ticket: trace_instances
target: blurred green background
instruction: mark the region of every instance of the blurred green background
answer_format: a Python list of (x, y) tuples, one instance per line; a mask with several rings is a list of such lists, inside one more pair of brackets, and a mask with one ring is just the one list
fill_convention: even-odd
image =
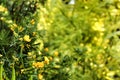
[(74, 0), (74, 3), (69, 0), (0, 0), (0, 80), (120, 80), (120, 0)]

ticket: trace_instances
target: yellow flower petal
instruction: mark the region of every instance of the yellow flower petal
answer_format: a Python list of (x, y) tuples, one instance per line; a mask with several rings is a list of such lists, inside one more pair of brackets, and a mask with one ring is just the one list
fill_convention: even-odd
[(24, 41), (29, 42), (31, 41), (30, 36), (28, 35), (26, 35), (23, 37)]
[(47, 64), (49, 64), (49, 60), (48, 57), (45, 56), (44, 58), (44, 62)]
[(41, 80), (43, 79), (43, 75), (42, 74), (38, 74), (38, 79)]

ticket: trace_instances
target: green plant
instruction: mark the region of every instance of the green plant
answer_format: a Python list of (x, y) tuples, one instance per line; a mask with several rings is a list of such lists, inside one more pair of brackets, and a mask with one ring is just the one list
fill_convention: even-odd
[(11, 79), (14, 80), (89, 80), (115, 80), (120, 79), (120, 70), (119, 66), (120, 60), (120, 52), (119, 48), (120, 43), (119, 38), (119, 33), (120, 5), (119, 7), (120, 1), (118, 0), (75, 0), (75, 4), (64, 4), (63, 0), (45, 0), (45, 3), (41, 0), (18, 0), (20, 1), (15, 0), (9, 1), (5, 0), (1, 0), (0, 3), (0, 80), (4, 79), (7, 80)]

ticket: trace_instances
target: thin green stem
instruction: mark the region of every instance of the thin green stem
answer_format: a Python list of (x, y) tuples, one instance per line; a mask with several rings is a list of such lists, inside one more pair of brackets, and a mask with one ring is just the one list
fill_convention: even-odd
[(16, 80), (15, 71), (14, 64), (12, 67), (12, 79), (10, 80)]
[(31, 75), (29, 79), (29, 80), (33, 80), (33, 76)]
[(3, 70), (3, 64), (4, 63), (0, 62), (0, 80), (2, 80), (2, 76)]

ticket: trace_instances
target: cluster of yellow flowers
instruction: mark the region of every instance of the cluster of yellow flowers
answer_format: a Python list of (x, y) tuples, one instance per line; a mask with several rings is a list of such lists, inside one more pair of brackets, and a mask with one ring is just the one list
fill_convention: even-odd
[(18, 29), (19, 32), (21, 32), (25, 29), (21, 26), (19, 26)]
[(37, 62), (33, 63), (33, 66), (36, 68), (43, 68), (44, 66), (44, 62), (43, 61), (41, 62)]
[(7, 8), (4, 7), (0, 5), (0, 12), (3, 12), (7, 11)]
[(44, 56), (44, 61), (39, 62), (35, 62), (33, 63), (33, 67), (38, 68), (43, 68), (45, 64), (49, 64), (50, 61), (48, 57), (46, 56)]
[(19, 38), (20, 41), (24, 41), (23, 40), (26, 42), (30, 42), (31, 40), (29, 35), (24, 35), (24, 37), (23, 38)]
[[(33, 67), (39, 69), (44, 67), (46, 63), (48, 65), (50, 60), (49, 59), (47, 56), (44, 56), (44, 61), (39, 62), (35, 62), (33, 63)], [(40, 73), (38, 73), (38, 79), (41, 80), (43, 79), (43, 75)], [(31, 55), (31, 54), (30, 53), (30, 55)], [(51, 58), (51, 57), (50, 56), (50, 58)]]
[(104, 24), (103, 20), (104, 21), (103, 19), (101, 19), (97, 20), (97, 21), (93, 23), (92, 28), (94, 31), (101, 31), (99, 32), (105, 31)]

